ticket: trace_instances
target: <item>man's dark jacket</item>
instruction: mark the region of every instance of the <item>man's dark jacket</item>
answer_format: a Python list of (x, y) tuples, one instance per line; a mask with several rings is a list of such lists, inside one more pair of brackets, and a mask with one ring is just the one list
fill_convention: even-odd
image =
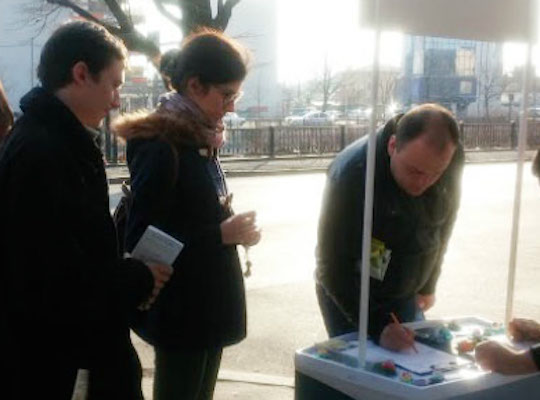
[(9, 399), (45, 398), (70, 399), (77, 369), (89, 369), (89, 394), (91, 399), (140, 399), (140, 365), (129, 338), (128, 319), (130, 313), (149, 296), (153, 286), (152, 274), (145, 265), (136, 261), (122, 260), (117, 255), (116, 234), (109, 210), (108, 190), (101, 153), (90, 133), (61, 101), (38, 87), (28, 93), (20, 102), (24, 114), (17, 122), (8, 140), (4, 143), (0, 156), (0, 230), (1, 316), (4, 352), (0, 358), (5, 371), (9, 371), (1, 391)]
[[(418, 294), (433, 294), (459, 205), (460, 189), (460, 180), (463, 164), (463, 153), (460, 145), (450, 165), (438, 182), (419, 197), (409, 196), (397, 185), (390, 171), (390, 158), (387, 151), (388, 140), (395, 131), (396, 119), (392, 119), (377, 135), (377, 143), (373, 214), (373, 238), (382, 243), (391, 251), (391, 258), (384, 280), (370, 279), (369, 325), (368, 332), (376, 341), (387, 322), (391, 311), (401, 314), (402, 305)], [(359, 309), (360, 279), (359, 265), (361, 261), (362, 247), (365, 174), (367, 166), (367, 136), (352, 144), (336, 157), (329, 170), (319, 225), (318, 238), (316, 279), (351, 323), (357, 325)], [(411, 320), (410, 315), (400, 315), (405, 320)]]

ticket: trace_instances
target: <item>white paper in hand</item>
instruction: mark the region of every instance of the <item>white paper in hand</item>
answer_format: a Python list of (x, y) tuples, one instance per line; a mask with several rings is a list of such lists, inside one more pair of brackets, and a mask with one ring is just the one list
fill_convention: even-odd
[(144, 262), (149, 262), (161, 264), (172, 265), (175, 260), (185, 245), (173, 237), (155, 227), (150, 225), (147, 228), (135, 247), (130, 256)]

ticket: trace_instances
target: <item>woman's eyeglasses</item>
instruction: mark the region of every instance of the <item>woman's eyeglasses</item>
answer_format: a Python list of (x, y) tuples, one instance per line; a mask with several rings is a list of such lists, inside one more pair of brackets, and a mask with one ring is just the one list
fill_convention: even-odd
[(243, 91), (233, 92), (230, 91), (225, 88), (217, 86), (216, 85), (216, 89), (221, 93), (223, 101), (223, 106), (225, 107), (231, 104), (235, 103), (241, 99), (244, 93)]

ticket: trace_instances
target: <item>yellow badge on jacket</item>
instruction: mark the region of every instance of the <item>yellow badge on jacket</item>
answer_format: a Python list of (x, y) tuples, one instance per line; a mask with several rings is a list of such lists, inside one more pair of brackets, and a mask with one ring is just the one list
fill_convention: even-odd
[(373, 237), (371, 243), (370, 266), (370, 276), (375, 279), (383, 281), (389, 264), (391, 259), (391, 250), (386, 248), (385, 243)]

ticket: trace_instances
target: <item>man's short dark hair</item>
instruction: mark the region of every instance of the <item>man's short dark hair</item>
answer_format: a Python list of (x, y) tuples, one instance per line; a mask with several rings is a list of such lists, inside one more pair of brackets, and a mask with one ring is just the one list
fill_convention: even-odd
[(459, 143), (459, 128), (455, 119), (449, 110), (437, 104), (430, 103), (417, 106), (402, 116), (397, 123), (396, 132), (396, 141), (397, 149), (400, 150), (404, 145), (420, 136), (428, 131), (428, 128), (434, 127), (442, 129), (435, 129), (442, 134), (436, 136), (431, 133), (429, 139), (440, 149), (444, 148), (446, 144), (451, 143), (457, 146)]
[(114, 59), (123, 60), (127, 58), (127, 51), (123, 43), (113, 36), (104, 28), (96, 24), (86, 21), (75, 21), (62, 26), (55, 31), (45, 44), (41, 54), (40, 63), (38, 67), (38, 77), (46, 90), (55, 91), (67, 85), (72, 82), (72, 67), (79, 62), (84, 62), (93, 76), (97, 78), (102, 70), (108, 67)]

